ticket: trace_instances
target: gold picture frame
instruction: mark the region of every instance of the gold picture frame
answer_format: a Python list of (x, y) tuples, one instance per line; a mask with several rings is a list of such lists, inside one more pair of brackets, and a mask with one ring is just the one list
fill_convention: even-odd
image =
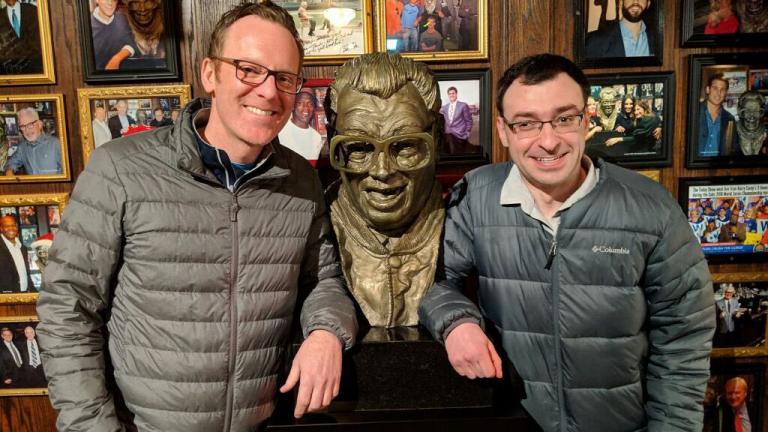
[[(69, 199), (69, 193), (53, 193), (49, 194), (0, 195), (0, 217), (9, 214), (16, 216), (19, 233), (22, 243), (30, 244), (29, 237), (35, 233), (35, 237), (53, 231), (61, 223), (61, 217)], [(20, 293), (0, 285), (0, 304), (35, 303), (38, 296), (37, 292)], [(30, 277), (34, 283), (39, 283), (40, 272), (34, 261), (34, 255), (30, 255), (29, 248), (25, 245), (23, 252), (31, 273)], [(30, 217), (35, 218), (34, 223), (24, 224), (21, 217), (21, 208), (31, 208), (35, 211)], [(44, 215), (44, 221), (40, 219)]]
[(322, 7), (322, 4), (312, 3), (300, 13), (305, 16), (303, 21), (299, 16), (302, 2), (288, 2), (283, 5), (293, 18), (297, 29), (302, 40), (305, 54), (304, 65), (329, 65), (340, 64), (360, 55), (373, 52), (374, 43), (371, 7), (370, 2), (366, 0), (357, 0), (355, 8)]
[(658, 183), (661, 183), (661, 170), (637, 170), (636, 172)]
[[(23, 367), (17, 368), (13, 375), (9, 375), (7, 371), (3, 371), (3, 375), (0, 378), (0, 397), (17, 396), (43, 396), (48, 394), (47, 384), (42, 368), (42, 364), (35, 368), (24, 364)], [(13, 336), (13, 341), (21, 340), (25, 337), (24, 330), (27, 327), (31, 327), (35, 330), (32, 334), (36, 341), (36, 328), (39, 321), (37, 316), (34, 315), (30, 316), (10, 316), (0, 317), (0, 329), (9, 329)], [(14, 342), (22, 357), (25, 363), (29, 354), (25, 356), (23, 343), (18, 342)], [(6, 384), (6, 378), (13, 376), (10, 383)], [(4, 350), (8, 349), (3, 344), (0, 349)], [(14, 379), (19, 383), (13, 383)]]
[[(402, 21), (388, 27), (388, 17), (402, 17), (403, 12), (408, 5), (404, 5), (400, 11), (392, 11), (392, 5), (403, 4), (396, 0), (377, 1), (376, 20), (376, 31), (377, 47), (379, 51), (398, 53), (405, 57), (427, 62), (437, 61), (470, 60), (486, 60), (488, 56), (488, 0), (459, 0), (458, 9), (452, 9), (447, 5), (453, 1), (446, 2), (446, 7), (441, 0), (435, 0), (436, 8), (440, 8), (440, 23), (436, 23), (434, 30), (441, 34), (437, 51), (429, 52), (422, 51), (421, 35), (418, 37), (417, 50), (403, 50), (404, 40), (401, 25)], [(419, 19), (430, 20), (425, 11), (420, 13)], [(419, 21), (416, 26), (427, 28), (427, 24)], [(433, 11), (432, 16), (439, 16), (437, 12)], [(442, 33), (438, 27), (443, 28)], [(442, 50), (438, 49), (442, 44)]]
[[(55, 84), (54, 62), (50, 22), (49, 0), (37, 0), (36, 12), (37, 16), (36, 20), (30, 20), (25, 15), (25, 11), (31, 11), (34, 5), (28, 4), (20, 5), (21, 11), (20, 28), (21, 36), (17, 38), (12, 29), (0, 36), (0, 74), (0, 85), (5, 86), (31, 85), (38, 84)], [(35, 32), (39, 39), (39, 53), (30, 58), (20, 58), (12, 56), (38, 50), (38, 46), (34, 42)], [(28, 35), (23, 34), (25, 29), (31, 27), (33, 33), (31, 42)], [(3, 15), (0, 19), (7, 19), (5, 7), (2, 9)]]
[[(713, 343), (712, 358), (750, 357), (763, 356), (768, 355), (768, 317), (768, 310), (760, 305), (762, 297), (758, 297), (758, 303), (759, 317), (764, 323), (758, 330), (762, 335), (762, 345), (753, 346), (716, 347), (719, 335), (716, 333)], [(741, 289), (743, 285), (754, 285), (759, 284), (768, 290), (768, 272), (750, 272), (748, 273), (722, 273), (712, 274), (713, 287), (717, 292), (717, 286), (724, 284), (736, 284), (736, 290)], [(749, 322), (752, 322), (752, 311), (748, 311), (749, 315)], [(718, 320), (720, 320), (719, 312), (718, 314)]]
[[(116, 107), (120, 101), (126, 101), (128, 117), (138, 126), (142, 124), (141, 113), (145, 118), (144, 122), (152, 118), (151, 112), (159, 107), (169, 119), (175, 111), (182, 109), (189, 101), (191, 97), (191, 87), (187, 84), (167, 85), (88, 88), (77, 89), (80, 133), (84, 165), (88, 160), (90, 155), (98, 145), (103, 144), (104, 140), (96, 137), (94, 128), (98, 126), (94, 122), (94, 112), (96, 107), (104, 107), (109, 120), (115, 119)], [(118, 132), (111, 128), (113, 140)]]
[[(58, 182), (70, 180), (70, 169), (69, 154), (63, 94), (49, 94), (0, 95), (0, 107), (3, 107), (0, 116), (3, 123), (0, 127), (2, 134), (0, 134), (0, 183)], [(16, 152), (26, 140), (21, 130), (23, 126), (18, 123), (17, 111), (31, 107), (36, 111), (42, 126), (42, 134), (54, 136), (60, 143), (59, 173), (54, 173), (5, 175), (6, 164), (11, 157), (11, 148), (16, 148)]]

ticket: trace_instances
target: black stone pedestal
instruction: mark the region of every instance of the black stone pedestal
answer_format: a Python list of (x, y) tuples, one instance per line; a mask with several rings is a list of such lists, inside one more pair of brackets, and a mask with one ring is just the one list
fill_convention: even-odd
[(266, 430), (271, 431), (293, 430), (324, 431), (422, 431), (438, 426), (440, 431), (539, 431), (538, 427), (525, 413), (519, 405), (522, 383), (508, 377), (515, 374), (506, 369), (504, 380), (470, 380), (459, 376), (451, 367), (443, 346), (436, 342), (425, 331), (415, 327), (402, 327), (393, 329), (372, 328), (364, 332), (354, 349), (345, 355), (339, 395), (325, 413), (305, 415), (300, 421), (292, 418), (295, 394), (286, 395), (279, 400), (274, 416)]

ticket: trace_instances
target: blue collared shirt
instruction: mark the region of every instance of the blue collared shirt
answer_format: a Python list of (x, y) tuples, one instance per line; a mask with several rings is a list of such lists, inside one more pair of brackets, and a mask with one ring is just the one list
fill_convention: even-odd
[(23, 167), (26, 174), (30, 175), (61, 174), (62, 170), (61, 161), (61, 145), (58, 137), (42, 133), (36, 142), (30, 142), (25, 139), (20, 143), (17, 150), (8, 160), (6, 169), (10, 168), (15, 172)]
[(717, 116), (713, 119), (711, 118), (705, 102), (703, 110), (703, 117), (705, 118), (706, 126), (706, 139), (703, 144), (703, 147), (699, 147), (699, 155), (707, 157), (716, 156), (720, 155), (720, 141), (721, 127), (722, 107), (719, 108)]
[(633, 38), (632, 33), (626, 26), (626, 21), (622, 19), (619, 26), (621, 31), (623, 42), (626, 57), (635, 57), (650, 56), (650, 52), (649, 47), (645, 24), (641, 20), (640, 25), (641, 25), (637, 40)]

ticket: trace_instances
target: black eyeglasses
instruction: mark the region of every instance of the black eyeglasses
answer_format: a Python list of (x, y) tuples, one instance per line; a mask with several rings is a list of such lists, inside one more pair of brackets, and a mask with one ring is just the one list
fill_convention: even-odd
[(221, 57), (212, 57), (212, 59), (217, 60), (233, 65), (235, 69), (236, 78), (243, 83), (256, 86), (262, 84), (270, 76), (274, 76), (276, 88), (283, 92), (291, 94), (298, 94), (303, 86), (303, 79), (300, 75), (281, 71), (274, 71), (261, 65), (244, 60)]
[(562, 114), (549, 121), (543, 121), (527, 120), (516, 122), (506, 123), (509, 128), (521, 139), (530, 138), (534, 138), (540, 135), (544, 124), (549, 123), (552, 127), (555, 133), (561, 134), (574, 132), (578, 131), (585, 114), (582, 112), (578, 114)]

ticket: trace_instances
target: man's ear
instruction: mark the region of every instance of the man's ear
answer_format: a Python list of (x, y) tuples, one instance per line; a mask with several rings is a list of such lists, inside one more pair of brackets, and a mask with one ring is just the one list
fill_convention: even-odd
[(507, 138), (507, 131), (508, 127), (505, 119), (501, 116), (497, 116), (496, 120), (496, 124), (497, 132), (502, 144), (505, 148), (509, 148), (509, 144)]
[(201, 62), (201, 66), (200, 73), (201, 81), (205, 90), (209, 94), (213, 94), (215, 89), (217, 78), (217, 69), (216, 71), (217, 64), (212, 58), (207, 57)]

